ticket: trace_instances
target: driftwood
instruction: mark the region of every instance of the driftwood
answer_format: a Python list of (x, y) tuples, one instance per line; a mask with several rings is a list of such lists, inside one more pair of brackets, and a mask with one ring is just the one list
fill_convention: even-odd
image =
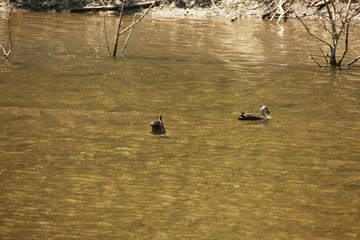
[[(96, 6), (88, 6), (81, 8), (74, 8), (69, 11), (71, 12), (81, 12), (104, 11), (119, 10), (122, 8), (122, 4), (120, 5), (114, 5)], [(131, 4), (127, 5), (125, 4), (124, 8), (125, 10), (132, 9), (141, 8), (145, 8), (151, 6), (154, 2), (152, 1), (150, 2), (144, 2)]]
[(281, 19), (285, 17), (286, 15), (290, 10), (292, 6), (294, 0), (274, 0), (274, 1), (270, 3), (266, 10), (263, 12), (262, 17), (262, 18), (266, 18), (270, 17), (270, 22), (275, 18), (277, 17), (278, 18), (277, 23), (279, 23)]
[(318, 9), (320, 9), (326, 5), (330, 3), (330, 0), (325, 1), (319, 0), (321, 1), (315, 2), (313, 3), (312, 6)]

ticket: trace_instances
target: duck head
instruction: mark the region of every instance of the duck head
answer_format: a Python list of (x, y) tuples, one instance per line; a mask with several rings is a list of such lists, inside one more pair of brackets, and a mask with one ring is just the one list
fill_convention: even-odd
[(265, 113), (270, 114), (270, 113), (267, 106), (262, 106), (260, 110), (261, 115), (265, 117), (266, 116)]

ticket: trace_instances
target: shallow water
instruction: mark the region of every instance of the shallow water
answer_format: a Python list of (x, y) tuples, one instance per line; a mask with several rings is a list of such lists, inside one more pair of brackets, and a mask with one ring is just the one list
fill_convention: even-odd
[[(351, 70), (337, 71), (316, 68), (306, 53), (309, 49), (316, 55), (317, 48), (298, 22), (290, 21), (279, 25), (258, 20), (240, 20), (235, 23), (220, 19), (180, 19), (157, 17), (147, 17), (135, 27), (124, 56), (108, 59), (103, 31), (103, 18), (99, 15), (28, 13), (13, 13), (13, 52), (9, 63), (0, 62), (0, 239), (360, 239), (360, 233), (360, 119), (360, 68), (355, 66)], [(272, 117), (269, 121), (257, 123), (237, 121), (237, 116), (244, 111), (258, 111), (263, 104), (268, 106)], [(156, 114), (162, 114), (168, 136), (160, 137), (147, 134), (150, 130), (148, 123), (156, 119)], [(107, 31), (112, 46), (117, 17), (107, 17)], [(355, 57), (360, 45), (359, 39), (351, 47), (349, 57)], [(6, 26), (2, 24), (0, 30), (4, 39)]]

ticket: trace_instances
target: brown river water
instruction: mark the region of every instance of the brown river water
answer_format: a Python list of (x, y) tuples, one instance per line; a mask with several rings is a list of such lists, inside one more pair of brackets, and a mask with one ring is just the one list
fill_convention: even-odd
[[(340, 239), (360, 239), (360, 68), (355, 66), (349, 70), (334, 71), (327, 68), (319, 69), (308, 57), (308, 50), (318, 57), (317, 48), (298, 22), (289, 21), (278, 24), (255, 19), (242, 19), (233, 23), (226, 19), (210, 18), (172, 18), (148, 16), (134, 29), (124, 55), (114, 59), (107, 57), (102, 17), (97, 14), (71, 14), (14, 12), (12, 21), (13, 49), (10, 62), (0, 62), (0, 239)], [(258, 111), (263, 104), (269, 107), (272, 118), (263, 123), (237, 121), (242, 111)], [(156, 120), (156, 114), (162, 114), (167, 135), (163, 137), (149, 135), (151, 121)], [(114, 44), (117, 16), (108, 16), (107, 22), (110, 46)], [(360, 53), (360, 39), (352, 39), (347, 63)], [(6, 23), (2, 20), (0, 27), (2, 45), (6, 40)], [(357, 27), (351, 30), (357, 38), (360, 31)], [(129, 23), (133, 17), (127, 16), (124, 22)], [(314, 28), (318, 22), (309, 22)]]

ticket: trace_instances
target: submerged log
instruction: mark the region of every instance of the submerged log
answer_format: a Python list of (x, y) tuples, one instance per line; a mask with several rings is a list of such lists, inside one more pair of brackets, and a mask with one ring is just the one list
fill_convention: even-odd
[[(104, 6), (88, 6), (81, 8), (74, 8), (69, 11), (71, 12), (82, 12), (101, 11), (106, 11), (117, 10), (121, 9), (121, 5), (108, 5)], [(129, 5), (125, 5), (125, 9), (132, 9), (139, 8), (143, 8), (151, 6), (154, 2), (155, 1), (152, 1), (148, 2), (144, 2), (136, 3)]]

